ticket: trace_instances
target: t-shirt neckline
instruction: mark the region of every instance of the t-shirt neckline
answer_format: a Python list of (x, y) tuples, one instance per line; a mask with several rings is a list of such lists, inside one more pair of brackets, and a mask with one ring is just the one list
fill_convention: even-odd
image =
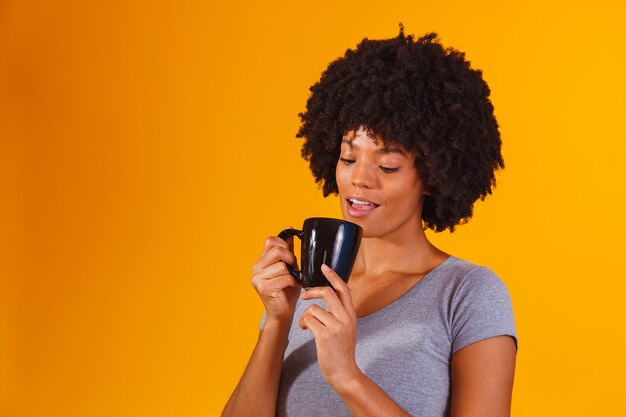
[(365, 322), (383, 313), (387, 310), (400, 303), (404, 299), (423, 285), (423, 282), (431, 279), (435, 275), (440, 272), (443, 268), (453, 261), (457, 259), (454, 255), (449, 255), (445, 260), (430, 271), (426, 274), (417, 282), (404, 293), (399, 297), (391, 303), (383, 307), (382, 308), (364, 316), (357, 318), (357, 324)]

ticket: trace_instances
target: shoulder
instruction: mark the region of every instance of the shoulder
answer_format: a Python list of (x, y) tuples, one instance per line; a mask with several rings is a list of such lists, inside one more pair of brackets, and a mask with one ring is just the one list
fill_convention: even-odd
[(441, 304), (447, 308), (451, 308), (465, 297), (470, 296), (486, 295), (496, 292), (508, 293), (506, 286), (495, 271), (485, 266), (451, 255), (445, 261), (424, 277), (422, 286), (426, 287), (428, 295), (433, 301)]
[(490, 268), (458, 257), (452, 256), (452, 260), (445, 274), (445, 284), (450, 287), (451, 295), (455, 298), (466, 292), (477, 293), (484, 293), (503, 292), (508, 294), (507, 288), (504, 282), (496, 272)]
[(517, 339), (510, 295), (505, 283), (495, 271), (488, 267), (460, 259), (456, 263), (458, 272), (449, 276), (450, 293), (448, 318), (455, 351), (466, 345), (485, 338), (500, 335), (510, 335)]

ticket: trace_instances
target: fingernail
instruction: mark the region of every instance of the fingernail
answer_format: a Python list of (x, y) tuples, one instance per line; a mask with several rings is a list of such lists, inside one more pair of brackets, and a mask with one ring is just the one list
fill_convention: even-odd
[(322, 264), (321, 269), (326, 272), (327, 272), (331, 270), (332, 269), (325, 264)]

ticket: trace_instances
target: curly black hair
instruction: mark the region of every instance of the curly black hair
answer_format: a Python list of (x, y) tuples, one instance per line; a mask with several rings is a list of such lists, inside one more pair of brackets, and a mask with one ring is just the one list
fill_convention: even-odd
[(324, 198), (332, 193), (338, 194), (335, 172), (342, 138), (348, 132), (363, 127), (376, 143), (378, 134), (386, 144), (398, 144), (416, 154), (415, 165), (430, 195), (425, 195), (422, 213), (423, 228), (440, 232), (449, 228), (452, 234), (456, 225), (467, 223), (473, 214), (473, 204), (479, 198), (483, 201), (496, 185), (494, 171), (505, 166), (501, 153), (501, 141), (488, 86), (483, 79), (481, 70), (471, 68), (464, 53), (452, 48), (444, 48), (439, 41), (437, 33), (431, 32), (415, 40), (413, 35), (405, 36), (403, 24), (399, 23), (401, 33), (395, 38), (379, 40), (363, 39), (354, 50), (348, 48), (343, 56), (330, 63), (318, 82), (310, 87), (311, 94), (306, 103), (306, 111), (298, 114), (301, 122), (296, 138), (304, 138), (300, 156), (309, 161), (316, 183), (321, 183)]

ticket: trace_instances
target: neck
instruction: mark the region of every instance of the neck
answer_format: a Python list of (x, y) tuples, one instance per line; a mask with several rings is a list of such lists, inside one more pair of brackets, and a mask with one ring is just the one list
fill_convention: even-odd
[(443, 261), (448, 255), (444, 252), (438, 249), (428, 241), (419, 219), (414, 219), (410, 224), (406, 224), (384, 235), (362, 239), (359, 250), (353, 269), (350, 280), (359, 283), (367, 282), (372, 284), (378, 279), (384, 282), (385, 276), (403, 274), (412, 275), (426, 273)]

